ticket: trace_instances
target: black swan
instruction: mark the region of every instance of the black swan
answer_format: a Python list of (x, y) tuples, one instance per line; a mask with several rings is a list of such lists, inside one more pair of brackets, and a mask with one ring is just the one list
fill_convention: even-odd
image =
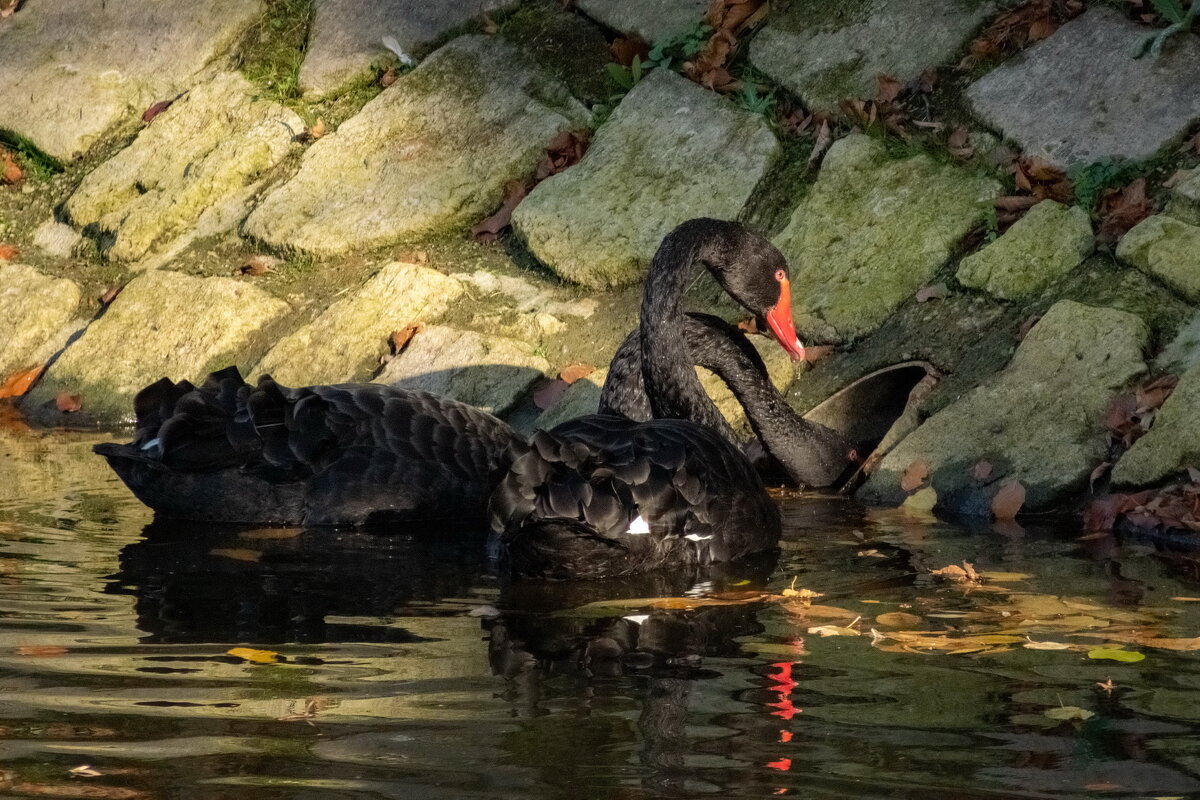
[[(752, 467), (728, 439), (702, 424), (676, 419), (641, 422), (599, 415), (569, 422), (526, 443), (506, 424), (471, 406), (426, 394), (379, 385), (342, 385), (284, 389), (265, 376), (252, 388), (232, 369), (213, 374), (203, 387), (163, 380), (143, 390), (134, 403), (139, 425), (134, 443), (96, 447), (143, 502), (169, 517), (277, 524), (359, 523), (444, 518), (468, 521), (480, 515), (492, 486), (491, 517), (515, 573), (553, 576), (625, 574), (670, 563), (709, 563), (772, 547), (779, 536), (779, 516)], [(702, 219), (686, 222), (667, 235), (652, 263), (642, 312), (642, 375), (656, 415), (708, 420), (715, 411), (698, 383), (681, 333), (655, 323), (656, 314), (679, 324), (684, 284), (704, 265), (730, 295), (767, 322), (783, 346), (794, 355), (802, 354), (792, 323), (785, 260), (771, 244), (735, 223)]]

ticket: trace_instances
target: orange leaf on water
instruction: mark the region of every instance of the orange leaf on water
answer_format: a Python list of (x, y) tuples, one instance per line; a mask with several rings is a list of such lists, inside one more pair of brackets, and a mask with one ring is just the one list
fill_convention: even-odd
[(72, 413), (80, 411), (83, 406), (82, 395), (72, 395), (65, 391), (60, 391), (57, 395), (55, 401), (55, 406), (58, 411), (65, 413)]
[(1015, 518), (1026, 500), (1026, 489), (1020, 481), (1015, 479), (1010, 479), (1003, 483), (992, 501), (992, 514), (996, 520), (1011, 520)]
[(0, 399), (18, 397), (25, 394), (41, 375), (44, 369), (44, 365), (40, 365), (11, 375), (0, 385)]
[(596, 367), (592, 365), (584, 363), (575, 363), (563, 368), (559, 374), (559, 379), (570, 384), (595, 372)]
[(18, 655), (33, 657), (57, 657), (65, 654), (69, 651), (66, 647), (51, 645), (23, 645), (17, 647), (14, 652)]

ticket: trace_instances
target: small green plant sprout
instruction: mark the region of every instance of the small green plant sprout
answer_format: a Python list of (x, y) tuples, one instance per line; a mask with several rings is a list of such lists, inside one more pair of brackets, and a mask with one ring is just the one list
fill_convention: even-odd
[(1190, 30), (1200, 10), (1200, 0), (1193, 0), (1189, 9), (1184, 12), (1182, 0), (1152, 0), (1152, 4), (1159, 13), (1171, 24), (1160, 32), (1148, 36), (1136, 46), (1134, 57), (1139, 58), (1149, 52), (1153, 58), (1158, 59), (1166, 42), (1173, 35)]
[(622, 93), (629, 91), (638, 83), (647, 71), (653, 67), (653, 63), (641, 61), (640, 56), (635, 55), (630, 66), (626, 67), (616, 63), (607, 63), (607, 70), (610, 77)]
[(740, 105), (749, 111), (762, 115), (768, 115), (776, 103), (775, 93), (773, 89), (760, 96), (757, 85), (752, 82), (744, 82), (737, 97)]

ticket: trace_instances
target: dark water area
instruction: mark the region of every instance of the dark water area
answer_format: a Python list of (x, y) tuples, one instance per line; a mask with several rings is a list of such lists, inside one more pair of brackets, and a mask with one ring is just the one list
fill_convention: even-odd
[[(142, 798), (614, 798), (751, 797), (856, 798), (1180, 798), (1200, 795), (1200, 644), (1199, 558), (1144, 542), (1085, 536), (1068, 521), (971, 527), (898, 511), (867, 510), (838, 498), (785, 499), (786, 537), (779, 557), (717, 570), (577, 585), (506, 585), (489, 573), (482, 534), (435, 528), (388, 537), (317, 530), (225, 531), (156, 523), (88, 450), (96, 435), (0, 430), (0, 795), (17, 797)], [(946, 583), (930, 571), (966, 560), (984, 575), (979, 583)], [(822, 594), (809, 600), (784, 590), (801, 588)]]

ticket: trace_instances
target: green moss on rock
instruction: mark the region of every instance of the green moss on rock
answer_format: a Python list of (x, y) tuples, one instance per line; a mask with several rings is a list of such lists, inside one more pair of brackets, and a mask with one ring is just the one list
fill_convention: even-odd
[(1196, 423), (1200, 410), (1200, 366), (1194, 366), (1183, 373), (1176, 388), (1162, 406), (1151, 430), (1134, 444), (1114, 466), (1112, 476), (1114, 484), (1127, 487), (1150, 486), (1182, 473), (1189, 467), (1200, 467), (1200, 426)]
[(984, 290), (1002, 299), (1015, 300), (1036, 294), (1078, 265), (1090, 252), (1095, 243), (1088, 214), (1080, 207), (1068, 207), (1048, 200), (1037, 204), (1002, 236), (978, 252), (963, 259), (957, 272), (957, 278), (963, 285)]
[(1155, 215), (1144, 220), (1127, 233), (1120, 242), (1117, 249), (1118, 258), (1159, 279), (1189, 301), (1196, 303), (1200, 302), (1200, 227), (1163, 215)]

